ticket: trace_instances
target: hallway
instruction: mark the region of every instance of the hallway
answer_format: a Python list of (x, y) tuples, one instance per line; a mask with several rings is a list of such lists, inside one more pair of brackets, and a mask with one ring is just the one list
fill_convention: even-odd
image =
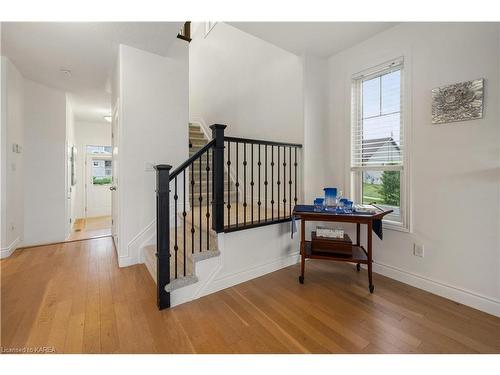
[(59, 353), (344, 353), (437, 353), (442, 352), (453, 353), (500, 352), (500, 319), (376, 274), (377, 293), (370, 295), (366, 290), (366, 273), (345, 265), (314, 261), (309, 262), (306, 285), (297, 283), (298, 264), (170, 309), (158, 311), (155, 302), (155, 285), (144, 264), (119, 269), (112, 240), (108, 237), (19, 250), (10, 257), (1, 261), (2, 348), (48, 347)]
[(95, 217), (76, 219), (74, 223), (69, 236), (65, 241), (72, 241), (85, 239), (89, 239), (107, 236), (111, 236), (112, 216), (101, 216), (99, 217)]

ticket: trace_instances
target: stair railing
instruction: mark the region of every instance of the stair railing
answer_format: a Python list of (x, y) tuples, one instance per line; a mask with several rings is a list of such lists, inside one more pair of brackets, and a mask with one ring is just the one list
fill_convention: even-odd
[(195, 253), (215, 249), (216, 241), (216, 233), (236, 231), (290, 220), (293, 207), (301, 199), (300, 176), (300, 144), (285, 143), (224, 136), (226, 125), (215, 124), (210, 126), (213, 139), (172, 172), (170, 165), (159, 165), (155, 166), (157, 177), (156, 195), (157, 217), (157, 301), (159, 309), (170, 307), (170, 294), (165, 288), (171, 281), (184, 277), (193, 276), (193, 257)]
[(192, 40), (191, 37), (191, 21), (186, 21), (180, 29), (178, 33), (177, 38), (187, 41), (188, 43)]
[(224, 133), (225, 125), (216, 124), (211, 126), (214, 138), (172, 172), (169, 165), (156, 165), (157, 184), (157, 306), (162, 309), (170, 306), (170, 294), (164, 289), (172, 280), (193, 275), (193, 257), (195, 253), (215, 249), (215, 240), (214, 233), (223, 231), (223, 189), (216, 189), (224, 179)]
[(233, 191), (228, 184), (226, 199), (226, 220), (224, 231), (229, 232), (282, 222), (290, 220), (294, 205), (301, 199), (301, 177), (299, 168), (301, 157), (300, 151), (303, 145), (299, 144), (231, 137), (225, 137), (225, 159), (227, 167), (231, 170), (235, 182)]

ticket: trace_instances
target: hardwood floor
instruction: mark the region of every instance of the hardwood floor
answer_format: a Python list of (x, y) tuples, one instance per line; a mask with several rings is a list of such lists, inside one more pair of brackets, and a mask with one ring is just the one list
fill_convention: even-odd
[(352, 265), (315, 261), (308, 262), (305, 285), (298, 284), (299, 265), (295, 265), (168, 310), (158, 311), (155, 304), (155, 284), (143, 264), (119, 269), (111, 238), (96, 239), (18, 250), (10, 257), (1, 261), (1, 345), (3, 349), (29, 347), (52, 347), (58, 353), (500, 353), (500, 319), (376, 274), (374, 275), (375, 293), (370, 295), (366, 287), (366, 271), (357, 273)]
[(85, 239), (107, 236), (111, 236), (111, 227), (112, 223), (111, 220), (111, 216), (99, 216), (101, 217), (80, 218), (76, 219), (69, 236), (66, 241), (71, 241)]

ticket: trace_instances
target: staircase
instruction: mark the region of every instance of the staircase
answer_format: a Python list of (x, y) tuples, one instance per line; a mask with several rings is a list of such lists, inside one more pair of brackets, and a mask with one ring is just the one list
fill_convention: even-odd
[(143, 247), (142, 251), (144, 262), (157, 284), (157, 302), (160, 309), (171, 306), (170, 294), (174, 292), (174, 303), (182, 303), (199, 295), (199, 288), (211, 280), (214, 275), (208, 271), (224, 258), (217, 258), (220, 254), (217, 240), (219, 233), (237, 231), (290, 221), (293, 207), (297, 202), (301, 193), (298, 189), (300, 175), (298, 168), (301, 145), (288, 143), (231, 137), (225, 136), (225, 125), (215, 124), (211, 126), (212, 139), (208, 139), (200, 125), (189, 123), (189, 159), (174, 169), (164, 164), (155, 166), (157, 178), (156, 197), (157, 202), (156, 233), (156, 243)]
[[(193, 203), (194, 207), (200, 205), (199, 197), (202, 196), (202, 202), (207, 202), (207, 198), (210, 198), (210, 193), (212, 189), (211, 180), (206, 178), (206, 171), (207, 165), (212, 171), (212, 159), (210, 154), (207, 161), (206, 157), (201, 159), (201, 185), (200, 182), (200, 163), (198, 162), (194, 163), (193, 179), (196, 183), (192, 192), (190, 189), (190, 197), (189, 201)], [(189, 156), (191, 157), (208, 144), (209, 140), (205, 135), (200, 126), (196, 124), (190, 123), (189, 126)], [(224, 171), (224, 197), (226, 201), (228, 198), (228, 190), (230, 195), (231, 201), (236, 202), (236, 191), (234, 181), (230, 180), (227, 170)], [(207, 184), (208, 186), (208, 196), (207, 193)], [(229, 179), (230, 181), (228, 186)]]
[[(184, 229), (183, 214), (183, 201), (182, 207), (175, 217), (177, 218), (177, 223), (183, 223), (179, 228), (176, 224), (174, 232), (170, 237), (170, 277), (171, 281), (166, 287), (169, 292), (197, 282), (196, 271), (196, 263), (219, 255), (216, 233), (205, 221), (207, 213), (211, 214), (211, 205), (205, 204), (211, 199), (212, 181), (206, 178), (207, 168), (212, 169), (212, 161), (211, 154), (207, 157), (201, 158), (193, 164), (192, 176), (195, 183), (191, 189), (189, 185), (190, 175), (187, 180), (189, 195), (186, 195), (186, 229)], [(210, 142), (198, 124), (189, 123), (189, 156), (192, 157)], [(155, 282), (157, 278), (157, 264), (156, 255), (157, 247), (156, 243), (142, 247), (144, 262)], [(232, 200), (236, 201), (236, 195), (234, 182), (230, 180), (226, 169), (224, 173), (224, 185), (225, 189), (224, 196), (228, 197), (228, 190)], [(177, 235), (177, 251), (183, 254), (177, 257), (175, 253)], [(195, 230), (196, 236), (191, 235), (191, 229)], [(201, 163), (201, 184), (200, 181), (200, 161)]]

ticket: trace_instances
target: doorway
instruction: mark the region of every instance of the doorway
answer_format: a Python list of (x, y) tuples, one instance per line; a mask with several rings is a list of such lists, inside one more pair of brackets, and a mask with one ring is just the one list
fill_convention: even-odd
[(100, 145), (85, 145), (85, 162), (83, 166), (84, 172), (84, 192), (83, 196), (84, 206), (84, 215), (76, 219), (74, 223), (68, 240), (75, 240), (93, 238), (111, 235), (112, 219), (112, 205), (111, 188), (114, 180), (113, 175), (112, 147)]

